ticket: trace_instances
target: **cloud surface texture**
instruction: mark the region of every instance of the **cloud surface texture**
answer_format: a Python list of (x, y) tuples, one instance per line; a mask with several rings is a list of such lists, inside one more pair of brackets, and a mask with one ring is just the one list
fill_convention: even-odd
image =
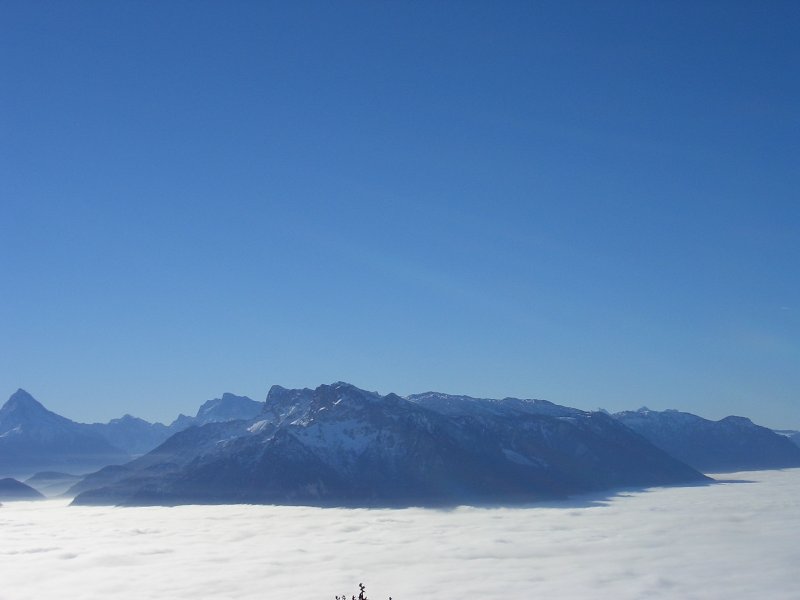
[(0, 508), (0, 600), (88, 599), (140, 600), (292, 598), (296, 600), (333, 600), (334, 594), (357, 594), (357, 583), (365, 582), (370, 600), (414, 600), (429, 597), (446, 600), (469, 598), (593, 598), (638, 599), (797, 598), (796, 573), (800, 560), (800, 469), (723, 475), (724, 482), (712, 486), (656, 488), (523, 508), (459, 508), (451, 510), (405, 509), (358, 510), (239, 505), (129, 508), (68, 507), (65, 500), (7, 503)]

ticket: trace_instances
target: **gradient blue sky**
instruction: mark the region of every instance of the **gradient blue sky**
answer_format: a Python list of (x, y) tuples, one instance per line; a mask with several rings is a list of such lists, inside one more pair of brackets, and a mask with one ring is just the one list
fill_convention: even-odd
[(311, 386), (342, 379), (372, 390), (405, 394), (430, 390), (485, 396), (536, 397), (583, 408), (682, 408), (715, 419), (734, 412), (771, 426), (800, 428), (800, 35), (800, 4), (793, 2), (55, 2), (0, 2), (0, 341), (0, 394), (24, 387), (52, 409), (80, 421), (106, 420), (126, 413), (167, 421), (228, 390), (262, 400), (270, 385)]

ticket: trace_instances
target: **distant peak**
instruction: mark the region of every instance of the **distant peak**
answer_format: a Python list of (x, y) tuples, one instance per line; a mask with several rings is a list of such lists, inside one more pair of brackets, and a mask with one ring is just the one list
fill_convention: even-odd
[(347, 382), (341, 381), (337, 381), (333, 383), (332, 382), (331, 387), (336, 388), (357, 388), (354, 385)]
[(139, 422), (146, 422), (145, 420), (134, 416), (128, 413), (126, 413), (121, 417), (117, 419), (112, 419), (111, 423), (112, 422), (120, 422), (124, 423)]
[(642, 406), (635, 412), (642, 413), (648, 413), (653, 411), (646, 406)]
[(743, 426), (747, 427), (751, 427), (755, 425), (749, 418), (744, 417), (740, 416), (731, 415), (721, 419), (721, 422), (725, 422), (729, 424), (734, 424)]
[(276, 384), (271, 386), (264, 401), (268, 403), (277, 396), (279, 396), (289, 391), (288, 389)]
[(350, 383), (342, 381), (338, 381), (328, 386), (320, 386), (320, 388), (330, 388), (339, 391), (344, 391), (373, 398), (378, 398), (382, 397), (379, 392), (367, 390)]
[(10, 396), (8, 400), (2, 408), (7, 411), (27, 408), (32, 409), (46, 410), (43, 405), (36, 400), (26, 391), (20, 388)]
[(339, 406), (340, 409), (346, 406), (360, 406), (366, 403), (380, 401), (382, 397), (378, 393), (365, 390), (348, 383), (339, 381), (328, 385), (321, 385), (314, 390), (313, 394), (315, 401), (315, 406), (321, 407), (328, 406)]
[(18, 388), (16, 392), (15, 392), (10, 396), (9, 400), (28, 400), (35, 401), (32, 395), (22, 388)]

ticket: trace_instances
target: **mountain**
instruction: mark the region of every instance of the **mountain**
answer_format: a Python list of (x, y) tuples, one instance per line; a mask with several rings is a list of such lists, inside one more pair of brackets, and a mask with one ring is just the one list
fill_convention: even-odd
[(570, 480), (573, 487), (590, 490), (633, 485), (653, 485), (690, 480), (696, 473), (685, 465), (646, 442), (603, 412), (589, 412), (562, 406), (547, 401), (511, 398), (499, 399), (480, 399), (429, 392), (407, 397), (410, 401), (447, 416), (461, 424), (487, 433), (490, 438), (498, 442), (510, 460), (551, 465), (560, 470), (559, 479)]
[(142, 455), (154, 449), (174, 434), (190, 427), (210, 423), (252, 418), (260, 413), (264, 405), (247, 397), (224, 392), (223, 397), (207, 401), (200, 406), (195, 417), (180, 415), (168, 426), (158, 423), (153, 423), (128, 415), (113, 420), (106, 424), (96, 423), (91, 425), (92, 430), (104, 437), (108, 442), (133, 456)]
[(777, 433), (786, 437), (796, 445), (800, 447), (800, 431), (794, 430), (773, 430)]
[(101, 436), (112, 445), (122, 449), (128, 454), (133, 456), (143, 454), (153, 449), (175, 432), (176, 430), (159, 423), (151, 423), (142, 419), (127, 414), (120, 418), (114, 419), (106, 423), (95, 423), (87, 426)]
[(67, 470), (72, 471), (93, 471), (102, 466), (125, 463), (132, 457), (144, 454), (157, 447), (174, 434), (190, 427), (210, 423), (252, 418), (262, 411), (264, 404), (243, 396), (226, 393), (220, 398), (210, 400), (201, 405), (195, 417), (180, 416), (169, 426), (153, 423), (128, 415), (103, 423), (83, 424), (72, 421), (48, 410), (21, 388), (12, 395), (0, 411), (0, 474), (28, 474), (39, 471)]
[(237, 420), (249, 420), (261, 413), (264, 407), (264, 403), (255, 401), (245, 396), (239, 396), (229, 393), (224, 393), (222, 397), (207, 401), (200, 407), (191, 425), (202, 425), (213, 422), (221, 422)]
[(645, 407), (635, 411), (627, 411), (613, 415), (617, 420), (638, 433), (663, 450), (699, 470), (706, 473), (794, 467), (800, 467), (800, 448), (787, 438), (767, 428), (756, 425), (744, 417), (729, 416), (718, 421), (711, 421), (690, 413), (680, 412), (675, 410), (653, 411)]
[(676, 460), (603, 413), (588, 413), (543, 402), (510, 399), (495, 401), (428, 393), (406, 399), (393, 394), (383, 396), (341, 382), (312, 389), (290, 390), (273, 385), (259, 415), (252, 419), (194, 427), (174, 436), (152, 452), (127, 465), (98, 472), (76, 486), (75, 504), (263, 503), (354, 506), (441, 505), (490, 502), (519, 503), (620, 486), (637, 486), (707, 481), (704, 476)]
[(32, 500), (43, 499), (43, 495), (33, 488), (12, 478), (0, 479), (0, 501)]
[(501, 400), (493, 399), (479, 399), (468, 396), (446, 394), (435, 392), (427, 392), (406, 397), (410, 401), (450, 416), (477, 415), (507, 415), (519, 413), (544, 416), (561, 417), (584, 417), (590, 414), (584, 411), (555, 404), (546, 400), (507, 398)]
[(25, 483), (47, 497), (53, 497), (61, 495), (72, 486), (82, 479), (81, 476), (58, 472), (47, 471), (37, 473), (25, 480)]
[(173, 435), (152, 451), (124, 465), (113, 465), (105, 467), (84, 477), (69, 488), (65, 495), (76, 496), (92, 490), (114, 488), (117, 495), (125, 495), (129, 489), (135, 491), (138, 487), (179, 471), (200, 455), (212, 452), (224, 441), (248, 434), (248, 421), (227, 421), (220, 423), (210, 423), (200, 426), (192, 426)]
[(104, 465), (124, 462), (130, 458), (126, 453), (113, 445), (87, 425), (76, 423), (48, 410), (24, 390), (18, 389), (0, 409), (0, 473), (11, 474), (29, 473), (56, 468), (67, 468), (74, 471), (92, 470)]

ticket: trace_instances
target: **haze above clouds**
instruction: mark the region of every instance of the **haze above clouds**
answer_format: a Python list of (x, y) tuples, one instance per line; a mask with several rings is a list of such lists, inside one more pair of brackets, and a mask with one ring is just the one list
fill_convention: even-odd
[(68, 507), (63, 499), (36, 503), (8, 503), (0, 509), (0, 600), (59, 599), (67, 589), (71, 599), (221, 598), (254, 599), (259, 598), (332, 599), (334, 594), (353, 593), (363, 580), (370, 598), (398, 600), (431, 597), (439, 599), (552, 597), (563, 598), (769, 598), (773, 600), (796, 598), (796, 568), (799, 562), (800, 469), (724, 475), (726, 483), (710, 486), (655, 489), (528, 508), (460, 508), (453, 510), (351, 510), (263, 506), (188, 506), (172, 508), (114, 508)]

